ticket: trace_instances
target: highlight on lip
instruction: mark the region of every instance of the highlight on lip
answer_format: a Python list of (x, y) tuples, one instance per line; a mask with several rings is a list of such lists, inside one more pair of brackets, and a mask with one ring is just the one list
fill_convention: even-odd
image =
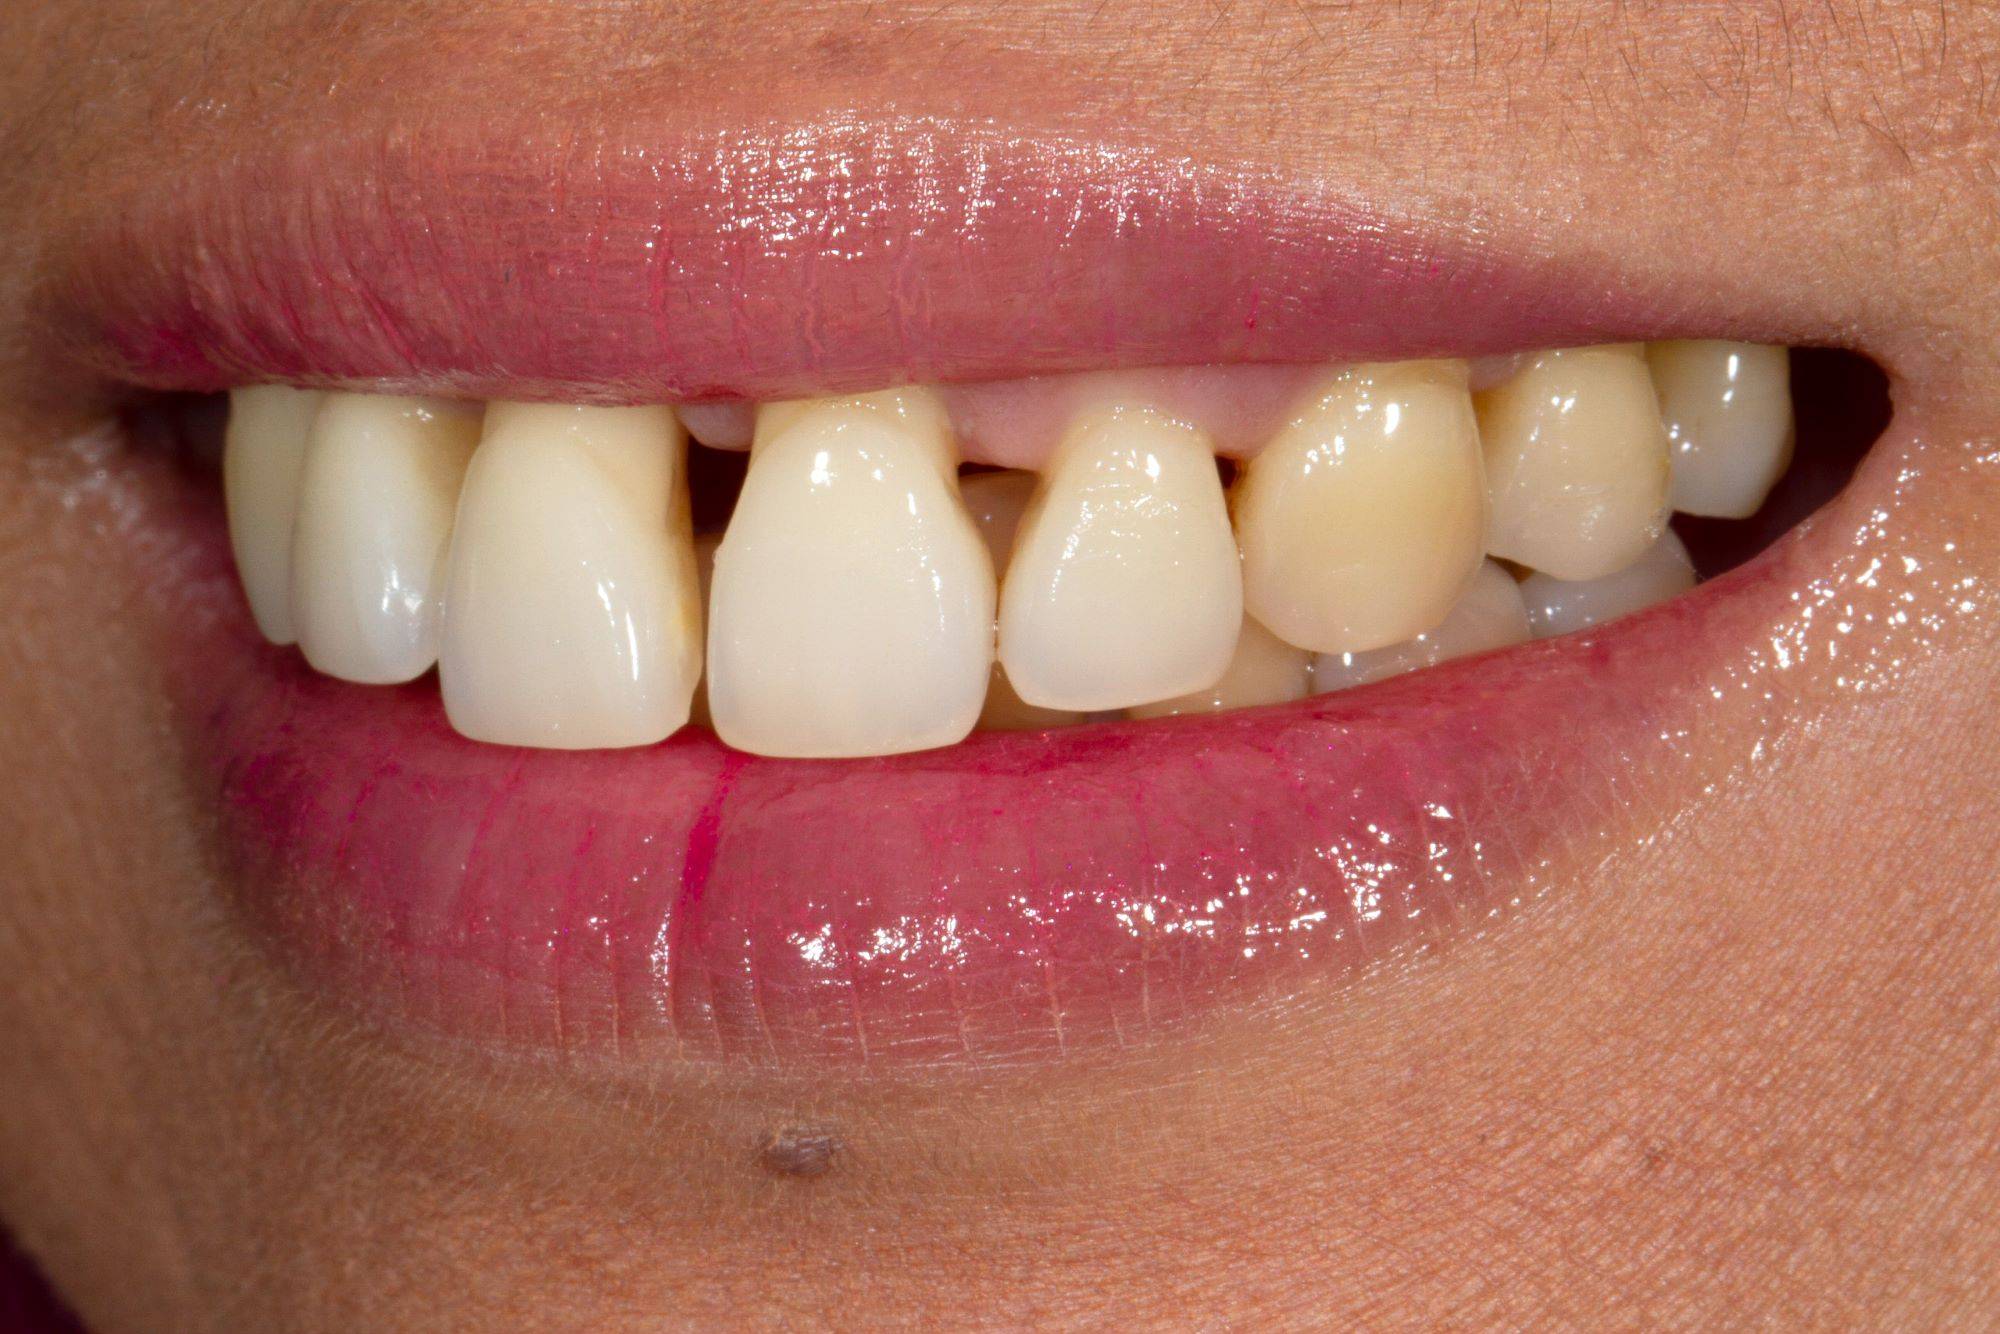
[[(709, 408), (489, 405), (440, 400), (260, 387), (238, 390), (223, 462), (237, 564), (260, 628), (327, 675), (368, 685), (408, 682), (438, 666), (446, 714), (464, 736), (504, 744), (572, 749), (655, 744), (689, 723), (700, 686), (706, 718), (727, 744), (764, 755), (837, 758), (951, 746), (978, 726), (1026, 728), (1272, 704), (1595, 624), (1686, 589), (1694, 567), (1665, 526), (1670, 494), (1709, 514), (1752, 515), (1777, 479), (1793, 435), (1785, 356), (1731, 343), (1562, 349), (1478, 367), (1450, 361), (1134, 373)], [(747, 474), (718, 540), (695, 542), (688, 491), (688, 430), (714, 446), (749, 449)], [(958, 475), (969, 454), (1027, 460), (1033, 468)], [(1234, 442), (1233, 482), (1218, 468), (1219, 438)], [(1243, 417), (1276, 424), (1249, 435)]]

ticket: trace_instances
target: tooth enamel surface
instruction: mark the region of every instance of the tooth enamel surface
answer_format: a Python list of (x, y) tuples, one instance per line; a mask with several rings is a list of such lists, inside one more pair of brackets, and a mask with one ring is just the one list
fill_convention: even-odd
[(1721, 341), (1669, 341), (1649, 345), (1647, 355), (1669, 440), (1672, 474), (1672, 508), (1689, 514), (1742, 519), (1756, 513), (1792, 458), (1794, 431), (1789, 380), (1789, 354), (1785, 348)]
[(1697, 578), (1685, 547), (1673, 532), (1664, 532), (1654, 546), (1623, 570), (1592, 580), (1568, 582), (1538, 572), (1520, 583), (1520, 590), (1535, 637), (1542, 639), (1565, 634), (1607, 621), (1664, 601), (1694, 586)]
[(1214, 457), (1202, 433), (1145, 407), (1098, 408), (1078, 417), (1045, 469), (1034, 500), (1020, 525), (1000, 596), (999, 659), (1020, 698), (1042, 707), (1081, 711), (1117, 709), (1182, 695), (1214, 685), (1230, 664), (1243, 612), (1239, 562)]
[(1522, 643), (1531, 637), (1528, 615), (1514, 578), (1501, 565), (1488, 560), (1477, 569), (1469, 586), (1441, 624), (1403, 643), (1365, 652), (1319, 655), (1313, 663), (1313, 691), (1326, 693), (1412, 671), (1453, 659)]
[(1476, 397), (1491, 505), (1487, 551), (1563, 579), (1591, 579), (1619, 570), (1647, 551), (1662, 530), (1667, 512), (1669, 469), (1666, 434), (1642, 349), (1635, 344), (1548, 352), (1532, 357), (1512, 379)]
[[(970, 475), (961, 479), (960, 488), (964, 504), (986, 544), (996, 571), (1005, 570), (1010, 560), (1021, 519), (1033, 497), (1038, 478), (1031, 472), (1011, 470)], [(996, 661), (978, 727), (984, 730), (1040, 730), (1079, 723), (1086, 718), (1082, 712), (1038, 707), (1021, 699)]]
[(253, 386), (232, 391), (224, 451), (223, 476), (230, 537), (237, 568), (254, 617), (262, 634), (274, 644), (292, 644), (297, 638), (291, 607), (292, 552), (308, 433), (325, 394), (283, 386)]
[(1210, 688), (1156, 703), (1133, 707), (1127, 711), (1132, 718), (1148, 718), (1236, 709), (1300, 699), (1309, 694), (1309, 675), (1314, 655), (1279, 639), (1253, 619), (1245, 617), (1232, 661), (1221, 679)]
[(337, 393), (328, 395), (309, 430), (293, 549), (292, 613), (300, 647), (309, 663), (322, 673), (358, 683), (387, 684), (413, 680), (436, 663), (445, 562), (460, 482), (481, 430), (479, 409), (443, 400)]
[(685, 435), (670, 409), (495, 403), (487, 411), (484, 435), (465, 476), (452, 542), (439, 667), (446, 715), (461, 734), (491, 743), (571, 749), (631, 746), (659, 742), (686, 723), (701, 663), (700, 607), (685, 485)]
[(1336, 372), (1320, 386), (1301, 413), (1243, 468), (1232, 496), (1248, 612), (1285, 641), (1319, 652), (1363, 651), (1404, 640), (1442, 621), (1482, 559), (1485, 536), (1485, 488), (1480, 447), (1463, 362), (1413, 362), (1355, 367)]
[(993, 661), (994, 574), (985, 546), (958, 497), (953, 449), (941, 404), (928, 391), (902, 390), (853, 398), (770, 405), (761, 409), (744, 487), (714, 562), (708, 652), (708, 702), (720, 738), (740, 749), (773, 756), (830, 757), (896, 753), (950, 744), (966, 736), (980, 715)]

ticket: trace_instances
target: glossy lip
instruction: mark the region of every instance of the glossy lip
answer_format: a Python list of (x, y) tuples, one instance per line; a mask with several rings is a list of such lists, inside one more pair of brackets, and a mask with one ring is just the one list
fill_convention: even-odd
[(960, 120), (850, 114), (804, 124), (554, 141), (482, 122), (477, 137), (372, 136), (277, 149), (102, 208), (40, 305), (56, 344), (119, 381), (170, 389), (216, 390), (255, 380), (367, 385), (461, 395), (608, 402), (784, 397), (905, 382), (963, 381), (1102, 367), (1465, 355), (1670, 334), (1682, 328), (1788, 343), (1782, 332), (1735, 326), (1742, 311), (1694, 309), (1685, 293), (1646, 292), (1574, 260), (1510, 251), (1471, 220), (1452, 227), (1406, 220), (1308, 176), (1173, 155), (1151, 147)]
[[(1211, 718), (979, 736), (946, 752), (813, 764), (739, 755), (696, 733), (644, 751), (563, 754), (480, 747), (448, 732), (433, 688), (370, 691), (319, 678), (255, 637), (229, 567), (213, 494), (159, 481), (148, 504), (187, 539), (178, 559), (148, 568), (172, 583), (161, 643), (205, 786), (216, 791), (246, 915), (299, 976), (377, 1021), (503, 1047), (655, 1059), (1010, 1060), (1141, 1040), (1224, 1003), (1294, 994), (1425, 942), (1454, 939), (1534, 896), (1636, 810), (1634, 789), (1685, 773), (1689, 732), (1715, 704), (1716, 672), (1794, 611), (1808, 543), (1795, 536), (1748, 568), (1614, 628), (1289, 705)], [(305, 151), (110, 211), (43, 306), (59, 342), (90, 365), (137, 384), (195, 390), (266, 378), (578, 400), (779, 395), (817, 388), (1125, 364), (1465, 353), (1741, 327), (1585, 280), (1559, 263), (1507, 260), (1484, 238), (1398, 225), (1311, 184), (1122, 148), (929, 121), (836, 118), (812, 128), (688, 136), (671, 146), (550, 155), (532, 145), (469, 158), (431, 140)]]

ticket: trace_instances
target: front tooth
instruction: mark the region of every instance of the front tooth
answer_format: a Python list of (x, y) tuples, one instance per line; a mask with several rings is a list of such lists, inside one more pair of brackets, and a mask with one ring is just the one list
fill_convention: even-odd
[(1535, 637), (1547, 638), (1570, 633), (1644, 608), (1677, 595), (1696, 584), (1696, 575), (1687, 551), (1676, 535), (1670, 529), (1640, 558), (1618, 572), (1592, 580), (1569, 582), (1539, 572), (1522, 581), (1520, 590)]
[(1332, 374), (1308, 408), (1246, 465), (1234, 489), (1234, 513), (1242, 551), (1246, 606), (1252, 616), (1292, 643), (1319, 652), (1357, 652), (1399, 642), (1437, 624), (1447, 615), (1481, 561), (1485, 537), (1485, 487), (1479, 441), (1463, 362), (1415, 362), (1359, 366)]
[[(1031, 501), (1037, 481), (1034, 473), (1014, 470), (969, 475), (960, 481), (963, 501), (988, 548), (995, 570), (1005, 570), (1010, 560), (1021, 519)], [(1075, 711), (1046, 708), (1023, 701), (996, 660), (978, 725), (981, 730), (1042, 730), (1082, 722), (1086, 715)]]
[(1117, 709), (1189, 693), (1216, 683), (1230, 663), (1243, 613), (1240, 566), (1216, 465), (1206, 437), (1192, 427), (1139, 406), (1115, 406), (1087, 412), (1073, 424), (1047, 465), (1033, 502), (1022, 519), (1000, 599), (999, 658), (1020, 698), (1043, 707), (1081, 711)]
[(700, 667), (700, 611), (685, 482), (685, 435), (670, 408), (612, 408), (510, 403), (489, 406), (484, 435), (465, 477), (452, 541), (439, 668), (445, 711), (456, 730), (473, 739), (500, 744), (570, 749), (630, 746), (658, 742), (686, 724)]
[(1532, 358), (1514, 378), (1476, 397), (1492, 507), (1488, 552), (1565, 579), (1590, 579), (1616, 571), (1639, 557), (1656, 540), (1666, 520), (1669, 477), (1667, 441), (1650, 375), (1638, 344), (1551, 351)]
[(231, 392), (223, 461), (224, 488), (232, 550), (253, 616), (262, 634), (273, 644), (292, 644), (297, 638), (291, 606), (292, 552), (308, 433), (326, 394), (279, 385), (244, 387)]
[(1245, 616), (1233, 658), (1222, 678), (1212, 687), (1175, 698), (1131, 708), (1126, 712), (1133, 718), (1148, 718), (1236, 709), (1300, 699), (1308, 694), (1313, 654), (1284, 642), (1251, 618)]
[(1488, 560), (1477, 570), (1468, 588), (1441, 624), (1403, 643), (1365, 652), (1319, 655), (1313, 664), (1313, 688), (1316, 693), (1325, 693), (1412, 671), (1452, 659), (1523, 643), (1531, 637), (1528, 615), (1515, 580), (1501, 565)]
[(1786, 348), (1722, 341), (1663, 341), (1649, 346), (1646, 352), (1671, 446), (1671, 507), (1688, 514), (1742, 519), (1756, 513), (1789, 463), (1795, 442)]
[(832, 757), (897, 753), (950, 744), (965, 737), (978, 719), (992, 664), (995, 579), (985, 546), (958, 498), (953, 447), (942, 407), (932, 392), (905, 389), (856, 398), (769, 405), (761, 410), (744, 487), (715, 558), (709, 640), (709, 702), (718, 735), (736, 748), (779, 757)]
[(459, 486), (480, 432), (480, 411), (464, 404), (434, 399), (337, 393), (329, 395), (309, 431), (293, 550), (292, 610), (299, 643), (308, 662), (322, 673), (360, 683), (385, 684), (412, 680), (436, 663), (444, 566)]

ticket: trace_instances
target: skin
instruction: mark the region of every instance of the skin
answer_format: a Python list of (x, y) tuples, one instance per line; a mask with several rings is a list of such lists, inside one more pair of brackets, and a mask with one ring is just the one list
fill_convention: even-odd
[(1929, 415), (1934, 475), (1894, 518), (1904, 550), (1942, 553), (1982, 590), (2000, 573), (1992, 422), (2000, 422), (2000, 134), (1992, 127), (2000, 15), (1975, 5), (1505, 5), (1137, 4), (534, 4), (20, 0), (0, 9), (0, 1001), (0, 1214), (96, 1329), (642, 1329), (685, 1323), (1348, 1323), (1981, 1326), (2000, 1312), (2000, 969), (1996, 868), (2000, 623), (1983, 590), (1925, 624), (1866, 696), (1809, 671), (1782, 678), (1775, 714), (1735, 710), (1689, 744), (1696, 759), (1742, 752), (1764, 726), (1787, 742), (1711, 793), (1610, 773), (1598, 854), (1553, 868), (1557, 891), (1478, 939), (1406, 958), (1279, 1011), (1236, 1014), (1158, 1048), (1033, 1071), (864, 1079), (805, 1071), (666, 1069), (641, 1078), (502, 1066), (361, 1031), (291, 989), (226, 911), (225, 870), (151, 664), (142, 572), (105, 555), (105, 500), (58, 504), (90, 467), (60, 444), (118, 389), (50, 359), (29, 299), (91, 192), (382, 94), (419, 120), (498, 65), (613, 102), (656, 84), (782, 68), (788, 110), (847, 91), (1004, 115), (1062, 63), (1061, 97), (1080, 126), (1129, 117), (1200, 147), (1257, 155), (1369, 184), (1411, 211), (1489, 217), (1495, 231), (1713, 294), (1763, 332), (1864, 347)]

